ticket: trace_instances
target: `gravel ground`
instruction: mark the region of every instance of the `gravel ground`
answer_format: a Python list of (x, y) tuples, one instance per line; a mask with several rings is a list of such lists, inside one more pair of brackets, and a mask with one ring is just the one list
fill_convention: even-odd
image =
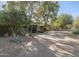
[(26, 40), (23, 42), (23, 45), (17, 44), (10, 42), (10, 37), (0, 37), (0, 56), (3, 57), (78, 57), (79, 55), (79, 41), (78, 37), (77, 39), (67, 35), (70, 35), (69, 32), (65, 31), (60, 32), (62, 31), (49, 31), (51, 32), (47, 32), (42, 34), (43, 33), (39, 34), (34, 34), (33, 37), (20, 37)]

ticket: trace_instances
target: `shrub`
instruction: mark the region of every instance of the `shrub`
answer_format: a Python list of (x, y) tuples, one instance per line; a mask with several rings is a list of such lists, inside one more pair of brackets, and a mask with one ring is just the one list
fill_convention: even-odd
[(1, 26), (0, 24), (0, 36), (4, 36), (7, 32), (9, 36), (10, 34), (11, 36), (11, 31), (10, 33), (9, 28), (8, 26)]
[(77, 29), (73, 31), (73, 34), (79, 34), (79, 29)]

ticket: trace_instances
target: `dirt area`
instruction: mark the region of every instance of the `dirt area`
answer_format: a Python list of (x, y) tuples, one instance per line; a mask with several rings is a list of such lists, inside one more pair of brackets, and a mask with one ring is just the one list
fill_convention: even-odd
[(26, 37), (28, 36), (24, 37), (21, 37), (21, 38), (26, 40), (27, 41), (23, 42), (23, 45), (17, 44), (10, 42), (10, 37), (3, 37), (5, 38), (1, 37), (0, 38), (0, 56), (3, 57), (79, 57), (79, 39), (77, 38), (73, 38), (72, 36), (68, 36), (70, 35), (69, 32), (64, 31), (60, 32), (62, 31), (52, 31), (48, 32), (39, 34), (33, 34), (33, 37)]

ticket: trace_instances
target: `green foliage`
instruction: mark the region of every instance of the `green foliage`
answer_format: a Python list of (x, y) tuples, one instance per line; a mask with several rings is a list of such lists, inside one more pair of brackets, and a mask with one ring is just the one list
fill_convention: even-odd
[(77, 18), (75, 19), (73, 24), (76, 29), (79, 29), (79, 17), (75, 17)]
[(73, 32), (72, 30), (73, 34), (79, 34), (79, 17), (76, 17), (76, 18), (73, 23)]
[[(1, 15), (0, 18), (0, 25), (6, 26), (5, 25), (9, 27), (9, 31), (17, 33), (15, 32), (17, 32), (19, 28), (21, 28), (27, 24), (27, 18), (25, 14), (25, 9), (24, 8), (26, 7), (22, 5), (24, 4), (23, 3), (17, 4), (17, 2), (13, 1), (8, 1), (6, 5), (5, 3), (4, 11), (1, 11), (0, 14)], [(23, 6), (23, 8), (21, 7)], [(18, 10), (17, 8), (18, 6)]]
[[(24, 27), (22, 26), (26, 26), (28, 30), (28, 33), (30, 31), (34, 32), (32, 31), (39, 31), (40, 30), (40, 26), (43, 26), (45, 31), (46, 30), (48, 29), (48, 25), (53, 25), (51, 26), (55, 29), (63, 29), (61, 30), (66, 29), (70, 29), (72, 26), (73, 21), (73, 17), (71, 15), (67, 14), (60, 14), (57, 18), (57, 14), (60, 6), (59, 7), (59, 2), (57, 1), (49, 1), (39, 2), (33, 1), (35, 2), (29, 1), (24, 2), (26, 1), (23, 1), (22, 2), (20, 1), (15, 2), (15, 1), (10, 2), (12, 1), (8, 1), (6, 5), (5, 3), (4, 11), (1, 11), (0, 14), (0, 25), (4, 25), (5, 27), (5, 25), (9, 26), (9, 30), (13, 32), (17, 32), (18, 29)], [(29, 30), (29, 29), (31, 26), (29, 25), (34, 25), (35, 23), (36, 27), (37, 28), (33, 28)]]
[(53, 28), (55, 29), (59, 29), (61, 26), (61, 22), (59, 20), (55, 20), (52, 25)]
[(79, 34), (79, 29), (75, 29), (73, 32), (73, 34)]
[(40, 6), (38, 9), (38, 13), (40, 16), (40, 18), (43, 18), (44, 24), (44, 26), (47, 26), (48, 25), (48, 21), (49, 23), (52, 23), (50, 22), (49, 21), (50, 20), (51, 21), (56, 18), (58, 10), (59, 10), (59, 4), (60, 3), (56, 2), (51, 1), (53, 2), (50, 1), (44, 1), (46, 2), (42, 2), (41, 1)]
[(60, 16), (58, 16), (58, 19), (62, 22), (64, 23), (61, 23), (65, 25), (66, 24), (72, 24), (73, 20), (73, 17), (71, 15), (67, 14), (60, 14)]
[(62, 14), (58, 16), (57, 19), (58, 20), (53, 21), (52, 26), (53, 28), (60, 29), (61, 27), (62, 31), (64, 29), (69, 29), (73, 26), (71, 26), (73, 22), (73, 17), (70, 15), (66, 14)]
[(4, 26), (0, 25), (0, 36), (4, 36), (4, 34), (8, 33), (6, 34), (11, 35), (11, 31), (10, 33), (9, 28), (8, 26)]
[(21, 27), (23, 23), (22, 18), (20, 14), (20, 13), (15, 10), (13, 10), (9, 12), (3, 12), (3, 14), (0, 21), (2, 22), (0, 24), (5, 26), (6, 25), (10, 27), (10, 29), (15, 30), (19, 27)]

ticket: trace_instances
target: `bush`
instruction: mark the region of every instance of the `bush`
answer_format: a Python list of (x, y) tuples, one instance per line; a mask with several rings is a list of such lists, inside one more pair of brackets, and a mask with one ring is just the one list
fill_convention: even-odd
[(79, 34), (79, 29), (75, 30), (74, 29), (73, 34)]
[(7, 32), (8, 34), (9, 36), (11, 34), (9, 30), (9, 27), (7, 26), (0, 26), (0, 36), (4, 36)]

